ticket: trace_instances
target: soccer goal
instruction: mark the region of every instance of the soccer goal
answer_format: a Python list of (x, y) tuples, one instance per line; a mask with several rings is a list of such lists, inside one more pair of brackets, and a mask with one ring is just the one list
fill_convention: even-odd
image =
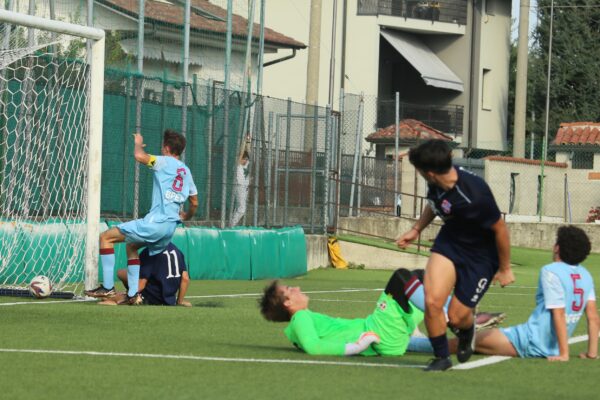
[(104, 49), (104, 31), (97, 29), (8, 11), (0, 9), (0, 294), (25, 295), (28, 283), (34, 276), (44, 275), (50, 278), (55, 292), (64, 295), (81, 293), (83, 287), (92, 288), (98, 282), (98, 243), (100, 212)]

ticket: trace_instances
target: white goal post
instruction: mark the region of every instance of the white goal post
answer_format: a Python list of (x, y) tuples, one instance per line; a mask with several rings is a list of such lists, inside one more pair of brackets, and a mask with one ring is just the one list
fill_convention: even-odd
[[(28, 272), (12, 273), (8, 281), (2, 277), (3, 268), (8, 269), (10, 256), (22, 258), (22, 254), (50, 258), (59, 251), (43, 249), (40, 244), (25, 250), (17, 249), (16, 238), (3, 239), (2, 230), (27, 225), (29, 230), (38, 223), (44, 223), (47, 231), (48, 222), (67, 221), (65, 230), (82, 238), (77, 242), (82, 249), (77, 256), (72, 258), (74, 266), (61, 266), (62, 270), (57, 277), (50, 276), (57, 290), (72, 290), (75, 286), (66, 276), (76, 274), (70, 270), (75, 268), (79, 277), (83, 276), (86, 290), (94, 287), (98, 281), (101, 185), (105, 34), (103, 30), (4, 10), (0, 10), (0, 105), (0, 131), (0, 156), (0, 202), (13, 204), (0, 204), (0, 286), (26, 287), (31, 274), (47, 275), (42, 271), (30, 271), (31, 265), (22, 264)], [(74, 61), (55, 60), (56, 55), (40, 54), (48, 48), (67, 46), (70, 40), (57, 37), (91, 41), (91, 54)], [(74, 155), (74, 160), (55, 166), (47, 166), (48, 160), (37, 160), (47, 154), (58, 158), (71, 156), (70, 145), (62, 143), (48, 152), (41, 148), (56, 140), (70, 141), (78, 131), (87, 137), (81, 140), (84, 156)], [(35, 170), (34, 181), (22, 183), (27, 189), (15, 188), (10, 180), (11, 173), (17, 183), (26, 178), (18, 169), (30, 167)], [(51, 99), (56, 94), (76, 97), (77, 105), (74, 111), (65, 110), (69, 101)], [(79, 187), (73, 190), (79, 201), (77, 205), (67, 204), (73, 180)], [(24, 202), (40, 202), (45, 201), (57, 204), (45, 207), (43, 213), (38, 210), (43, 206), (20, 206)], [(9, 45), (10, 35), (30, 40), (24, 45)], [(53, 74), (62, 73), (67, 75), (61, 82)], [(45, 131), (60, 131), (59, 138)], [(45, 119), (38, 127), (33, 118)], [(51, 185), (62, 185), (61, 189), (54, 192)], [(30, 200), (25, 196), (30, 192), (36, 193)], [(28, 129), (30, 136), (18, 137)], [(70, 173), (69, 169), (74, 169), (75, 177), (65, 175)], [(61, 240), (51, 239), (51, 247)], [(38, 32), (39, 38), (33, 39), (33, 31)], [(50, 64), (49, 71), (40, 71)], [(40, 61), (32, 61), (32, 57), (39, 57)], [(41, 143), (33, 142), (40, 136)], [(70, 227), (75, 220), (77, 228)], [(27, 229), (21, 227), (18, 235)], [(17, 114), (24, 115), (21, 122)], [(15, 94), (14, 86), (21, 92)], [(47, 117), (51, 112), (56, 115)], [(43, 79), (35, 81), (33, 77)], [(78, 74), (84, 77), (73, 77)]]

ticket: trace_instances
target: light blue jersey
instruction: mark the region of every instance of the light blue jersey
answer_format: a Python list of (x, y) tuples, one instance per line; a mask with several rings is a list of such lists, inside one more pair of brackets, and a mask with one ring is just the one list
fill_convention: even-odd
[(551, 309), (565, 308), (568, 336), (571, 337), (586, 308), (588, 301), (595, 301), (595, 293), (593, 280), (589, 272), (582, 265), (572, 266), (562, 262), (554, 262), (543, 267), (540, 274), (536, 296), (536, 307), (526, 323), (516, 326), (507, 328), (502, 330), (521, 357), (546, 357), (559, 355), (558, 341), (554, 329)]
[(153, 180), (152, 206), (148, 214), (149, 222), (180, 221), (179, 213), (180, 207), (187, 199), (191, 195), (197, 195), (197, 189), (193, 181), (191, 173), (188, 167), (181, 161), (173, 157), (167, 156), (157, 156), (151, 167), (154, 171)]
[(151, 256), (162, 252), (170, 242), (180, 218), (180, 206), (186, 201), (189, 196), (197, 195), (197, 189), (194, 183), (189, 168), (182, 162), (174, 157), (164, 156), (153, 157), (150, 166), (154, 170), (153, 179), (152, 205), (149, 212), (144, 218), (127, 222), (117, 226), (129, 243), (145, 243)]

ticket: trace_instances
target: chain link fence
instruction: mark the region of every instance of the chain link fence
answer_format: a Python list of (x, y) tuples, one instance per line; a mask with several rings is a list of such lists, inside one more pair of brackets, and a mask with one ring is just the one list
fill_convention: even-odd
[[(417, 217), (424, 206), (427, 187), (405, 156), (407, 150), (416, 143), (415, 138), (399, 135), (398, 158), (396, 162), (395, 138), (389, 136), (359, 143), (355, 138), (365, 138), (379, 129), (387, 128), (393, 132), (396, 120), (415, 119), (443, 133), (450, 138), (457, 139), (463, 135), (463, 109), (458, 107), (440, 107), (405, 104), (394, 100), (383, 100), (372, 97), (347, 94), (344, 99), (341, 145), (345, 152), (341, 156), (340, 216), (381, 215), (396, 215), (404, 217)], [(507, 142), (505, 151), (485, 149), (485, 142), (478, 148), (463, 148), (459, 143), (456, 147), (454, 163), (485, 179), (490, 186), (502, 211), (508, 221), (585, 223), (600, 219), (600, 177), (593, 171), (600, 163), (600, 154), (588, 149), (562, 149), (549, 143), (545, 152), (543, 134), (528, 134), (526, 145), (526, 158), (512, 158), (512, 142)]]

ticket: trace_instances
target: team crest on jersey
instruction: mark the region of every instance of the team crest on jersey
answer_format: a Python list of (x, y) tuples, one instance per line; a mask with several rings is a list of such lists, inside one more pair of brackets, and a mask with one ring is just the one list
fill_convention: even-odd
[(385, 302), (381, 302), (377, 304), (378, 308), (382, 311), (385, 311), (387, 307), (387, 303)]
[(441, 203), (441, 207), (443, 211), (445, 214), (449, 214), (451, 210), (452, 205), (451, 204), (447, 199), (444, 199)]

